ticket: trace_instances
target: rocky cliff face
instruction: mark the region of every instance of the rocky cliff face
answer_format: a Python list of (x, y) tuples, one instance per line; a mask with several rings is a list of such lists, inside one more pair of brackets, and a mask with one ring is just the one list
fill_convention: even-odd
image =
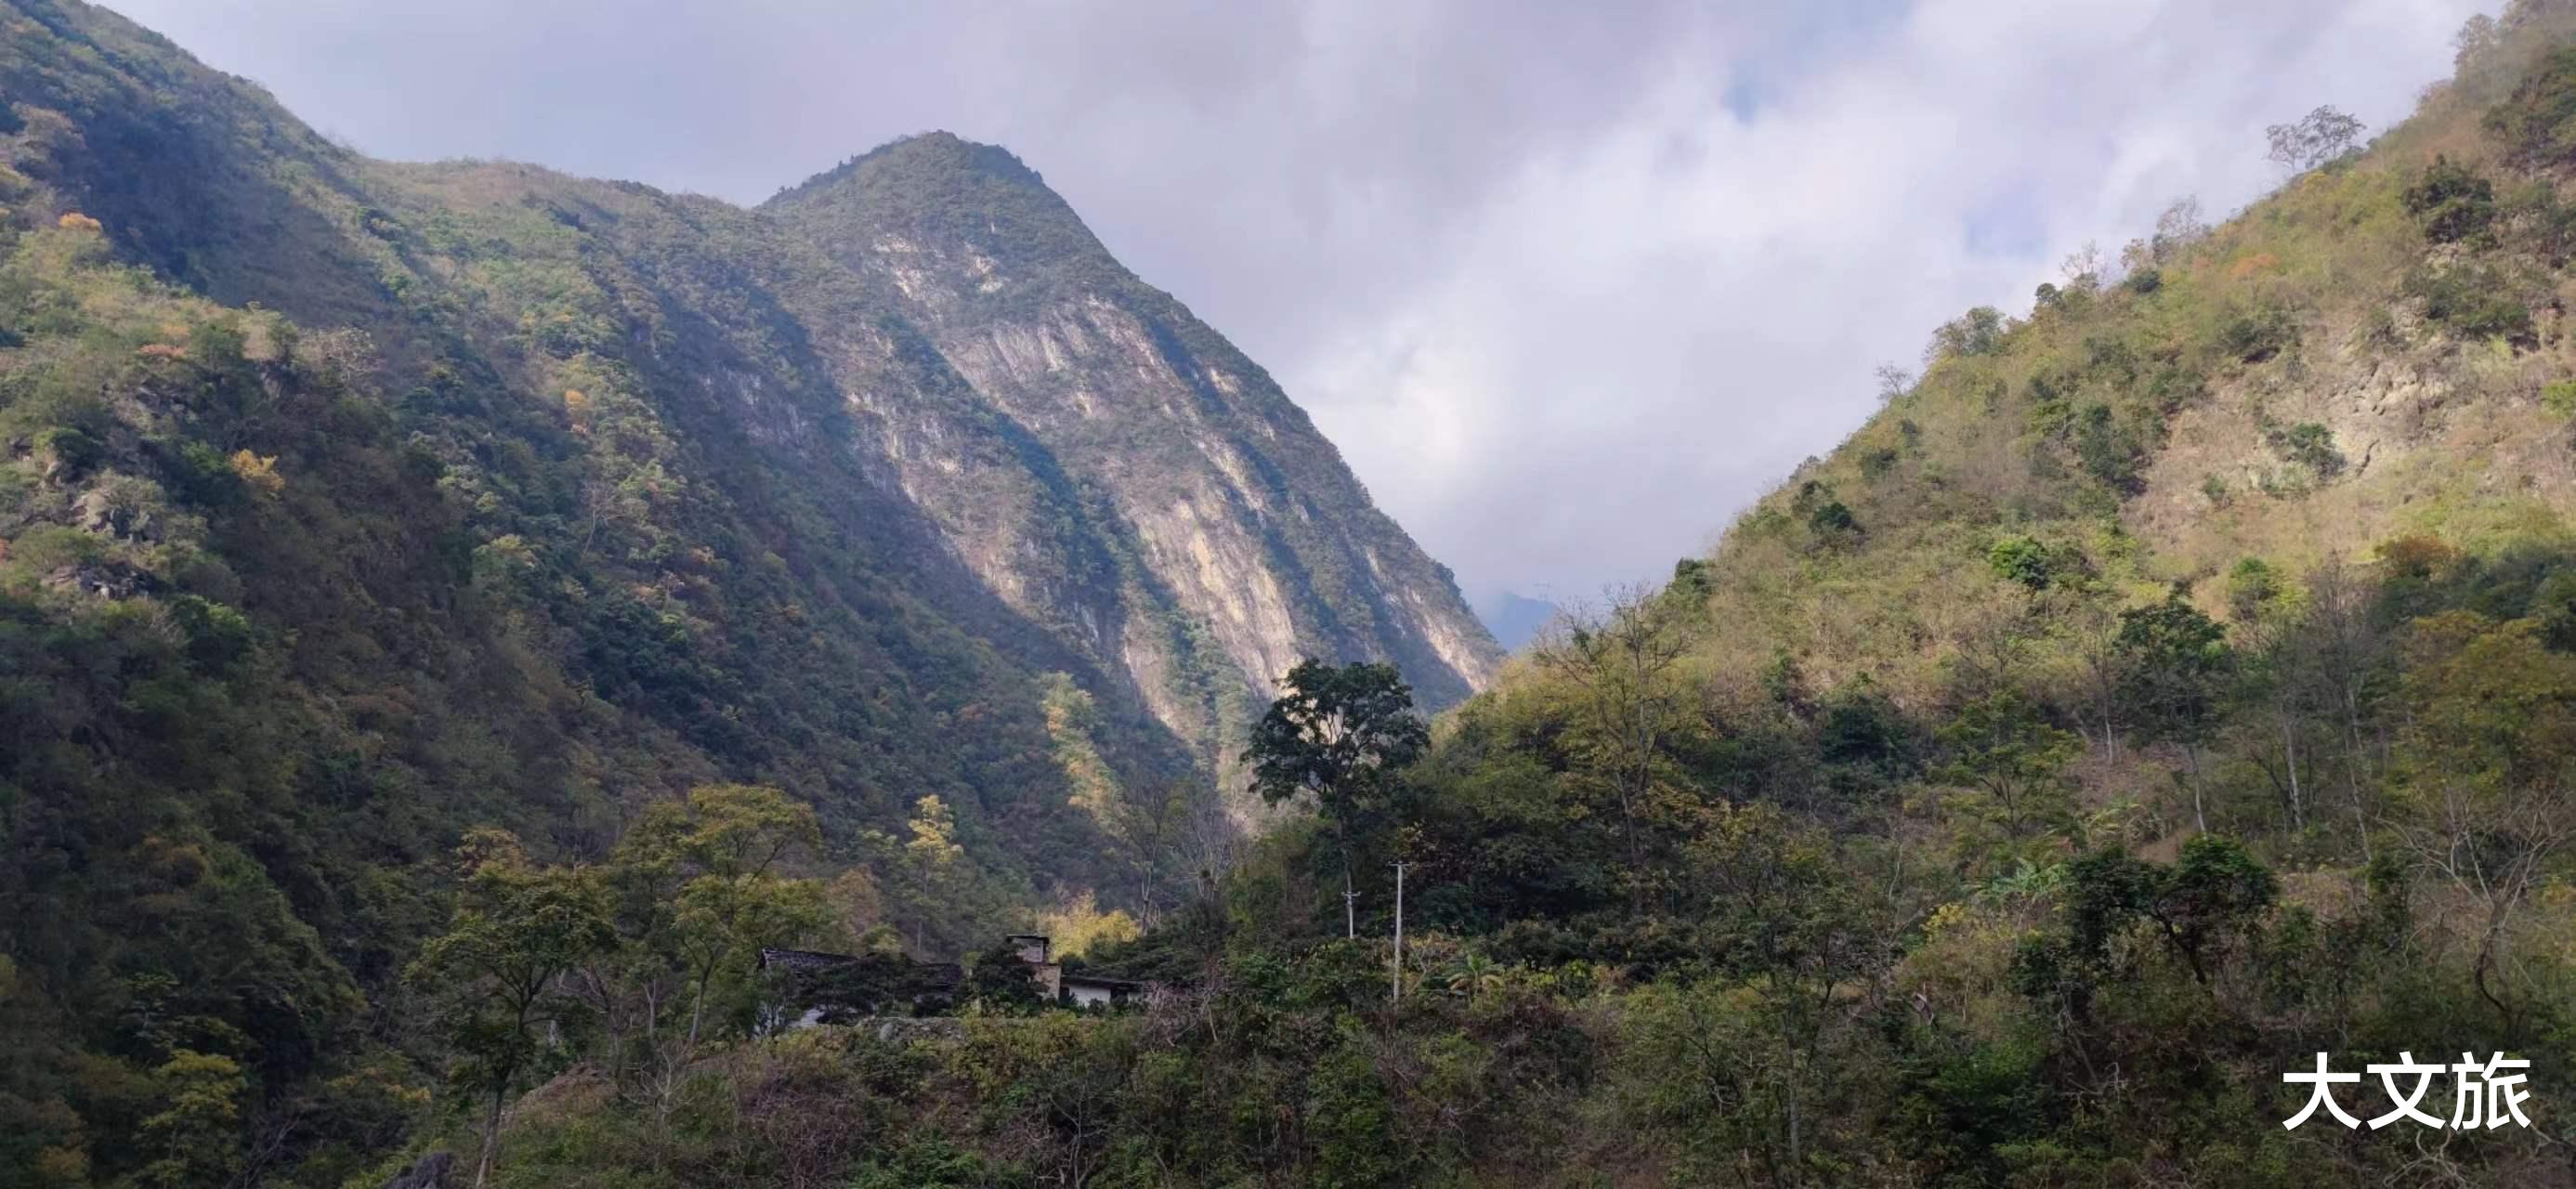
[[(1430, 706), (1448, 705), (1483, 684), (1501, 654), (1461, 600), (1450, 577), (1371, 504), (1332, 446), (1266, 374), (1173, 300), (1122, 269), (1033, 171), (1002, 150), (934, 133), (889, 145), (783, 194), (761, 208), (855, 275), (870, 303), (895, 312), (900, 328), (849, 318), (820, 319), (884, 479), (930, 515), (959, 559), (1005, 601), (1133, 681), (1159, 720), (1218, 762), (1248, 707), (1303, 655), (1394, 659)], [(923, 401), (918, 392), (953, 376), (957, 400)]]

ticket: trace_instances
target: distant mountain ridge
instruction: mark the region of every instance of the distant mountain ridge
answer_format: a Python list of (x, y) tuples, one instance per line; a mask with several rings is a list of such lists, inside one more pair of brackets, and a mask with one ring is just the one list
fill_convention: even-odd
[(1549, 625), (1563, 614), (1563, 609), (1553, 602), (1528, 596), (1512, 591), (1498, 591), (1487, 597), (1477, 609), (1479, 617), (1501, 646), (1514, 652), (1535, 640)]

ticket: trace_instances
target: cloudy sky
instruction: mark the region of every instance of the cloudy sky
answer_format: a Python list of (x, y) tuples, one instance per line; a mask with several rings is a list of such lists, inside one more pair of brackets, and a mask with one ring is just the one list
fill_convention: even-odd
[(1728, 0), (1573, 4), (1474, 0), (960, 0), (899, 4), (778, 0), (109, 0), (219, 67), (259, 80), (316, 126), (381, 157), (508, 157), (751, 202), (892, 137), (939, 127), (1011, 147), (1071, 201), (1114, 252), (1265, 363), (1329, 433), (1379, 501), (1479, 597), (1504, 588), (1568, 599), (1665, 569), (1806, 456), (1826, 450), (1869, 413), (1877, 362), (1913, 362), (1933, 325), (1978, 302), (2025, 309), (2030, 289), (2089, 239), (2112, 250), (2184, 194), (2223, 215), (2280, 180), (2263, 158), (2262, 128), (2330, 102), (2384, 127), (2449, 68), (2449, 38), (2480, 0)]

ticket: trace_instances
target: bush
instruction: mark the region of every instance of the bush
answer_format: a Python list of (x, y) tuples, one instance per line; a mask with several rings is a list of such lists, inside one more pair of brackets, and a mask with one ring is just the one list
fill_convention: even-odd
[(1833, 537), (1859, 534), (1861, 530), (1859, 523), (1849, 507), (1837, 499), (1817, 507), (1810, 517), (1810, 529), (1820, 537)]
[(45, 462), (45, 471), (48, 477), (63, 481), (76, 480), (105, 459), (106, 447), (98, 439), (76, 427), (56, 426), (42, 430), (33, 436), (33, 445)]
[(2564, 417), (2576, 416), (2576, 379), (2562, 379), (2549, 384), (2542, 389), (2541, 398), (2544, 407), (2553, 414)]
[(923, 1140), (911, 1141), (887, 1156), (867, 1161), (850, 1183), (853, 1189), (999, 1189), (1030, 1184), (1028, 1176), (1019, 1169), (993, 1164), (980, 1155), (936, 1136)]
[(2125, 495), (2135, 494), (2144, 487), (2140, 472), (2146, 450), (2137, 433), (2119, 421), (2108, 406), (2098, 403), (2085, 406), (2078, 420), (2075, 445), (2078, 457), (2085, 472), (2112, 491)]
[(2495, 197), (2492, 183), (2472, 171), (2449, 161), (2447, 157), (2439, 157), (2402, 196), (2407, 212), (2421, 222), (2426, 239), (2436, 243), (2486, 242), (2495, 214)]
[(2221, 327), (2218, 340), (2221, 348), (2230, 357), (2246, 363), (2259, 363), (2276, 355), (2296, 342), (2296, 328), (2286, 311), (2262, 310), (2239, 314)]
[(2423, 302), (2425, 318), (2460, 338), (2501, 338), (2526, 345), (2534, 339), (2530, 310), (2511, 292), (2506, 279), (2496, 268), (2483, 265), (2459, 265), (2441, 269), (2420, 267), (2411, 272), (2401, 286), (2406, 296)]
[(2275, 427), (2266, 431), (2266, 443), (2286, 462), (2305, 468), (2320, 480), (2329, 479), (2341, 473), (2348, 461), (2335, 445), (2331, 431), (2320, 423), (2308, 422), (2284, 428)]
[(192, 595), (180, 595), (169, 604), (172, 617), (188, 637), (187, 651), (191, 660), (208, 672), (222, 672), (250, 651), (254, 641), (254, 630), (249, 619), (236, 609)]
[(1987, 559), (1990, 568), (1999, 578), (2016, 583), (2034, 591), (2046, 589), (2052, 582), (2052, 555), (2046, 545), (2029, 536), (2016, 535), (1998, 540), (1989, 551)]

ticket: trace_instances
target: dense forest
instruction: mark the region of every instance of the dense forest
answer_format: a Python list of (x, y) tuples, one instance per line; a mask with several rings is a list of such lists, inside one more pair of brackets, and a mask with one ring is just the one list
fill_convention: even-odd
[[(1071, 667), (1018, 702), (915, 724), (898, 696), (853, 689), (800, 704), (810, 734), (723, 712), (693, 648), (759, 647), (768, 618), (640, 619), (641, 634), (583, 634), (567, 550), (653, 557), (657, 481), (587, 517), (577, 483), (537, 517), (533, 446), (462, 440), (445, 402), (494, 399), (433, 334), (374, 344), (228, 299), (167, 260), (129, 260), (106, 217), (47, 206), (36, 174), (1, 172), (0, 440), (11, 444), (0, 572), (0, 803), (9, 825), (0, 985), (0, 1185), (1148, 1186), (1247, 1185), (2576, 1185), (2576, 1127), (2562, 1107), (2576, 1025), (2576, 346), (2565, 317), (2576, 274), (2576, 4), (2520, 0), (2462, 29), (2456, 74), (2376, 138), (2328, 107), (2273, 130), (2282, 187), (2216, 227), (2186, 201), (2120, 252), (2078, 254), (2020, 317), (1978, 308), (1935, 331), (1918, 376), (1887, 368), (1883, 410), (1660, 583), (1571, 615), (1459, 707), (1413, 706), (1402, 665), (1305, 663), (1221, 738), (1244, 797), (1295, 809), (1248, 845), (1184, 842), (1205, 815), (1140, 794), (1096, 688)], [(1023, 892), (976, 857), (974, 781), (919, 779), (862, 812), (808, 772), (860, 730), (940, 729), (1043, 771), (1104, 864), (1046, 924), (1074, 965), (1155, 984), (1140, 1004), (1103, 1014), (1040, 1003), (996, 934)], [(2286, 1126), (2321, 1051), (2339, 1068), (2496, 1055), (2529, 1061), (2528, 1127)], [(590, 346), (542, 442), (651, 441), (614, 423), (631, 380)], [(765, 946), (854, 954), (824, 986), (760, 970)], [(714, 417), (665, 432), (673, 459), (727, 440)], [(958, 983), (934, 1006), (904, 980), (964, 954)], [(2356, 1115), (2382, 1111), (2376, 1079), (2338, 1091)], [(674, 557), (729, 519), (668, 528)], [(818, 1002), (862, 1020), (786, 1028)], [(827, 610), (875, 626), (898, 601)], [(753, 565), (720, 535), (710, 564)]]

